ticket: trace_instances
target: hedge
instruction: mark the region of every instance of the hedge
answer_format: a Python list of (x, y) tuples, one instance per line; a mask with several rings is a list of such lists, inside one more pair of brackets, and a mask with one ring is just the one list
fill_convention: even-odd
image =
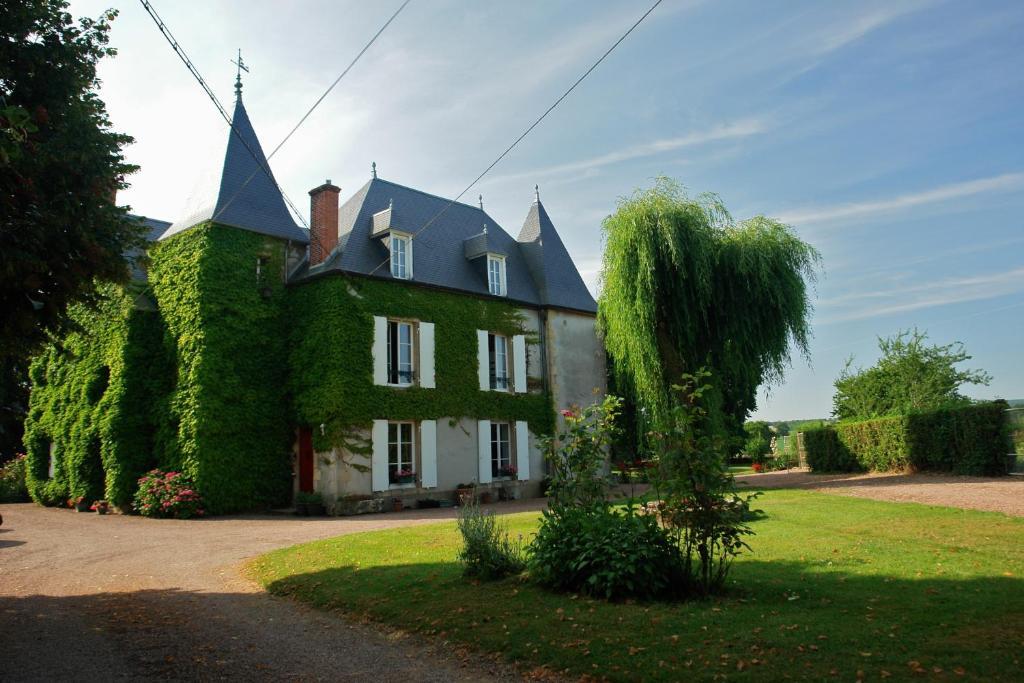
[(1008, 437), (1005, 404), (1000, 401), (862, 421), (848, 422), (803, 432), (808, 465), (813, 471), (826, 472), (928, 470), (973, 475), (1001, 475), (1007, 472)]

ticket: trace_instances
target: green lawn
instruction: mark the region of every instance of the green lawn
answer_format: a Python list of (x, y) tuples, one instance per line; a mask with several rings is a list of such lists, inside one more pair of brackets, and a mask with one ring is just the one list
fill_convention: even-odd
[[(542, 667), (577, 677), (588, 674), (613, 680), (709, 680), (727, 675), (728, 679), (775, 680), (787, 677), (842, 680), (925, 677), (946, 680), (1024, 680), (1024, 520), (996, 514), (908, 504), (893, 504), (800, 491), (769, 491), (757, 502), (767, 515), (754, 523), (753, 551), (734, 565), (732, 595), (722, 600), (681, 604), (616, 604), (544, 592), (518, 578), (490, 584), (465, 581), (454, 559), (460, 539), (453, 523), (354, 535), (279, 550), (253, 561), (250, 573), (272, 592), (469, 646), (473, 650), (499, 654), (527, 670)], [(522, 514), (506, 518), (515, 533), (530, 534), (538, 515)]]

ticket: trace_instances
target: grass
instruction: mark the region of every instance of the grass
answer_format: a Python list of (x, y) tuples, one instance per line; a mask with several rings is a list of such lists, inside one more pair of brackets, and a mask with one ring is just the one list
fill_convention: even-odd
[[(990, 513), (839, 497), (804, 491), (769, 491), (757, 502), (767, 515), (755, 522), (754, 553), (741, 557), (731, 574), (733, 594), (720, 600), (680, 604), (615, 604), (543, 591), (517, 578), (489, 584), (465, 581), (454, 558), (460, 541), (453, 522), (335, 538), (276, 551), (253, 561), (249, 572), (271, 592), (449, 641), (479, 652), (497, 653), (522, 667), (613, 680), (775, 680), (789, 677), (832, 680), (931, 678), (949, 680), (1021, 680), (1024, 676), (1024, 520)], [(506, 517), (513, 533), (529, 534), (536, 524), (536, 513)]]

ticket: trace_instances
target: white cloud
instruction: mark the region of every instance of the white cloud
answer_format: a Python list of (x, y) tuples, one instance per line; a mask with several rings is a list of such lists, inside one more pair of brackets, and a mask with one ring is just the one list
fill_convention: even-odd
[(584, 172), (588, 173), (600, 168), (625, 161), (653, 156), (680, 149), (719, 141), (744, 138), (762, 133), (767, 130), (766, 124), (760, 120), (751, 118), (676, 137), (666, 138), (629, 146), (598, 156), (516, 173), (494, 176), (489, 182), (495, 182)]
[(916, 285), (900, 286), (889, 289), (854, 292), (821, 301), (819, 309), (839, 309), (837, 313), (817, 321), (822, 324), (860, 320), (898, 313), (1004, 296), (1024, 291), (1024, 266), (1005, 271), (964, 277), (945, 278)]
[(1002, 192), (1024, 188), (1024, 173), (1017, 172), (942, 186), (928, 190), (903, 195), (889, 199), (865, 201), (826, 206), (810, 207), (781, 213), (778, 217), (780, 221), (795, 225), (810, 223), (823, 223), (887, 213), (987, 193)]

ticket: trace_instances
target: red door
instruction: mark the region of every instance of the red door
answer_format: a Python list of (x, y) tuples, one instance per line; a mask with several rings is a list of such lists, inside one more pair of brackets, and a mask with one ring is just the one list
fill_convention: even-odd
[(299, 469), (299, 491), (310, 493), (314, 492), (313, 471), (313, 459), (312, 432), (310, 428), (299, 428), (299, 455), (298, 459)]

